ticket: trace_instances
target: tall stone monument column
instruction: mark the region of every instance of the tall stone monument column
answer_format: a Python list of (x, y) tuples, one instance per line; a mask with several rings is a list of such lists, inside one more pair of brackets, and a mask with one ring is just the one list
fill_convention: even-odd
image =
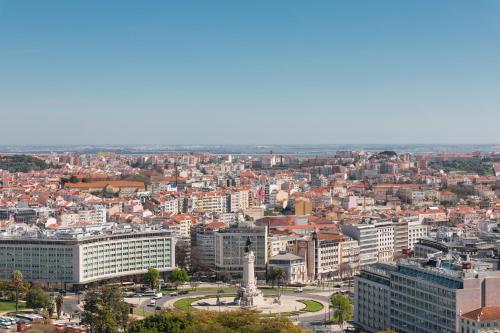
[(242, 286), (246, 288), (257, 285), (256, 284), (255, 279), (254, 264), (255, 266), (255, 256), (252, 251), (249, 252), (244, 254), (243, 261), (243, 282)]
[(262, 304), (263, 300), (263, 296), (260, 290), (257, 289), (255, 274), (255, 256), (253, 252), (250, 248), (251, 244), (250, 238), (247, 238), (245, 249), (245, 252), (243, 256), (243, 277), (240, 289), (238, 292), (237, 300), (242, 308), (255, 308), (258, 304)]

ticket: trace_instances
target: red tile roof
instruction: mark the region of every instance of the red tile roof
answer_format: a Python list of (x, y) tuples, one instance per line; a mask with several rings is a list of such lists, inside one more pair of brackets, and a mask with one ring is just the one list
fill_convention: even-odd
[(462, 314), (462, 317), (477, 321), (479, 318), (479, 321), (499, 321), (500, 319), (500, 306), (491, 306), (487, 307), (484, 307)]

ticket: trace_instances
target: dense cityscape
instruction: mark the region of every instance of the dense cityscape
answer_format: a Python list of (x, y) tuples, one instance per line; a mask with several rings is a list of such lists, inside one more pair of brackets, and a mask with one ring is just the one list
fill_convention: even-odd
[(356, 1), (202, 0), (0, 0), (0, 333), (500, 333), (500, 0), (360, 0)]
[[(179, 315), (176, 311), (209, 310), (230, 314), (240, 309), (278, 318), (316, 332), (376, 332), (392, 330), (398, 332), (480, 332), (493, 332), (500, 328), (500, 153), (494, 152), (412, 154), (388, 150), (379, 152), (339, 151), (331, 155), (309, 156), (266, 154), (175, 153), (149, 154), (120, 154), (113, 152), (82, 153), (70, 152), (23, 154), (1, 154), (0, 162), (0, 278), (3, 282), (1, 306), (6, 314), (0, 319), (4, 328), (31, 326), (28, 322), (54, 314), (54, 302), (58, 297), (57, 318), (51, 325), (106, 332), (128, 329), (132, 332), (142, 332), (138, 324), (130, 325), (130, 318), (147, 320), (162, 312)], [(102, 323), (88, 304), (104, 289), (118, 289), (126, 318), (124, 322)]]

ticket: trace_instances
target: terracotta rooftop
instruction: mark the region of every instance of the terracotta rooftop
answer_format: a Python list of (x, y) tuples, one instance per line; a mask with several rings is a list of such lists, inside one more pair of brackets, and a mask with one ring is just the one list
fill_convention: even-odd
[(94, 188), (105, 187), (109, 185), (115, 187), (137, 187), (144, 188), (144, 183), (142, 182), (126, 181), (121, 181), (117, 180), (115, 181), (101, 181), (87, 182), (83, 182), (71, 183), (69, 182), (65, 184), (65, 187), (72, 188)]
[(490, 306), (488, 307), (484, 307), (462, 314), (462, 317), (472, 320), (473, 320), (477, 321), (479, 318), (479, 321), (500, 321), (500, 306)]

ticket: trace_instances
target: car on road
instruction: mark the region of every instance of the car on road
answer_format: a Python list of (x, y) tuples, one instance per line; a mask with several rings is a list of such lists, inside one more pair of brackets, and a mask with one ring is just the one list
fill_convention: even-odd
[(161, 293), (156, 293), (153, 297), (153, 299), (158, 300), (156, 299), (161, 299), (163, 297), (163, 293), (159, 292)]
[(162, 310), (162, 307), (161, 306), (157, 306), (156, 305), (155, 310), (160, 311)]
[(147, 305), (150, 306), (156, 306), (156, 300), (151, 300), (149, 304)]
[(187, 290), (181, 290), (177, 293), (180, 295), (185, 295), (189, 293), (189, 291)]
[(173, 296), (178, 296), (178, 293), (177, 292), (173, 292), (169, 294), (170, 296), (175, 297)]
[(298, 293), (302, 293), (303, 292), (303, 288), (298, 288), (293, 292)]

